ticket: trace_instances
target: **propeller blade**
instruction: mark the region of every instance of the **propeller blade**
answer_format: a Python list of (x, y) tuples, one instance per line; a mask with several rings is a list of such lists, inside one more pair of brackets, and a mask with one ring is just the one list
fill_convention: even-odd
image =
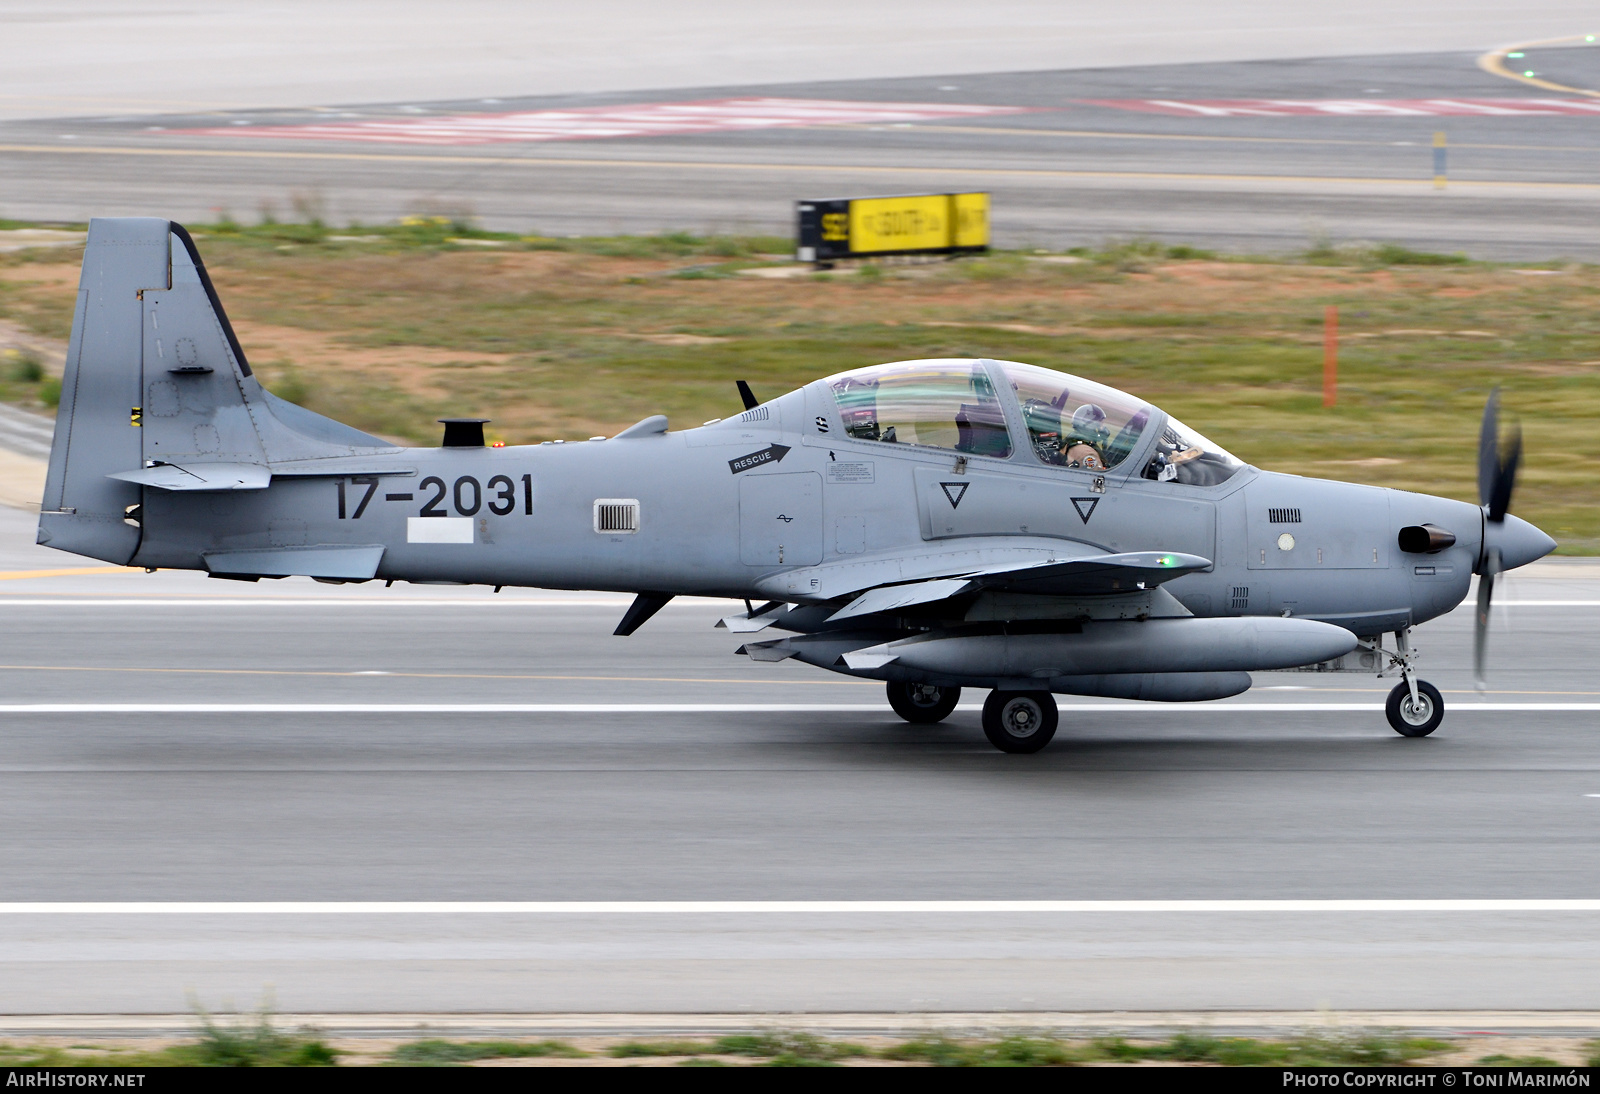
[(1521, 435), (1520, 426), (1514, 426), (1501, 463), (1500, 472), (1495, 482), (1488, 504), (1488, 520), (1502, 523), (1509, 508), (1521, 453)]
[(1486, 507), (1490, 504), (1493, 488), (1500, 466), (1498, 451), (1498, 414), (1499, 390), (1497, 386), (1491, 392), (1486, 404), (1481, 424), (1478, 457), (1478, 491), (1481, 505)]
[(1474, 674), (1477, 687), (1480, 691), (1486, 689), (1487, 634), (1495, 579), (1501, 568), (1501, 557), (1499, 549), (1490, 547), (1480, 575), (1474, 633)]

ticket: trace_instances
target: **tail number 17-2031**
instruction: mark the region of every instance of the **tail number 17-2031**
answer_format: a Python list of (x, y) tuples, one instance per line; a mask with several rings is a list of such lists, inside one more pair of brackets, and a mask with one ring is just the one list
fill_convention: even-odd
[[(473, 516), (486, 507), (490, 513), (502, 516), (511, 514), (517, 507), (518, 484), (507, 475), (497, 474), (482, 484), (474, 476), (461, 476), (451, 485), (438, 476), (427, 476), (418, 484), (421, 491), (432, 493), (426, 497), (418, 515), (425, 517), (441, 517), (449, 515), (447, 503), (453, 503), (454, 511), (463, 516)], [(355, 476), (347, 480), (337, 479), (337, 510), (339, 519), (360, 519), (376, 494), (379, 480), (376, 476)], [(532, 474), (523, 474), (520, 480), (523, 515), (532, 515)], [(417, 499), (414, 492), (389, 492), (384, 495), (385, 502), (411, 502)]]

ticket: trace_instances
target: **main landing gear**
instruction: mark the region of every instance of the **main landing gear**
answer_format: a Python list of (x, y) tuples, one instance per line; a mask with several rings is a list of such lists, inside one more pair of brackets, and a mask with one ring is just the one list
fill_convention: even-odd
[(994, 690), (984, 703), (982, 722), (987, 739), (997, 748), (1007, 753), (1034, 753), (1044, 748), (1054, 736), (1058, 722), (1058, 710), (1052, 695), (1047, 691), (1014, 691)]
[(1424, 737), (1436, 730), (1443, 718), (1444, 706), (1441, 694), (1435, 686), (1417, 677), (1416, 656), (1409, 643), (1410, 627), (1395, 631), (1397, 652), (1380, 651), (1388, 655), (1391, 667), (1401, 671), (1404, 680), (1389, 692), (1385, 707), (1388, 720), (1397, 733), (1409, 737)]
[[(982, 722), (986, 736), (996, 748), (1009, 753), (1033, 753), (1042, 749), (1053, 739), (1058, 723), (1058, 709), (1052, 695), (1046, 691), (1011, 691), (997, 690), (990, 693), (984, 704)], [(887, 683), (888, 699), (895, 712), (909, 723), (923, 725), (939, 723), (955, 709), (960, 696), (961, 688), (893, 681)]]
[(887, 685), (888, 700), (896, 713), (909, 723), (921, 725), (928, 725), (940, 722), (954, 710), (958, 702), (962, 690), (958, 687), (947, 687), (890, 680)]

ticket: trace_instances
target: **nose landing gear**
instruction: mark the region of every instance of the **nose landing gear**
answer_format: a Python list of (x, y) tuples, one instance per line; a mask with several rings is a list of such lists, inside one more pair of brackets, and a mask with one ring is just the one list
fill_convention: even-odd
[(1386, 702), (1386, 714), (1391, 725), (1401, 735), (1409, 737), (1422, 737), (1431, 734), (1442, 721), (1444, 707), (1440, 692), (1433, 684), (1423, 681), (1411, 680), (1399, 684), (1390, 692)]
[(1444, 710), (1442, 696), (1435, 686), (1417, 677), (1416, 656), (1409, 643), (1410, 627), (1394, 631), (1397, 652), (1381, 651), (1390, 658), (1389, 668), (1398, 668), (1404, 679), (1390, 692), (1385, 705), (1387, 719), (1396, 732), (1408, 737), (1423, 737), (1432, 733), (1442, 721)]

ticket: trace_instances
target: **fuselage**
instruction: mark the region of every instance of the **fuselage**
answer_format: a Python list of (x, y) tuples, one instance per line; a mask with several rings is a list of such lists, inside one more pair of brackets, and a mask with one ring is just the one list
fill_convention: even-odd
[[(970, 560), (1152, 550), (1185, 552), (1214, 560), (1212, 571), (1187, 575), (1165, 586), (1195, 616), (1292, 615), (1338, 623), (1359, 634), (1378, 633), (1433, 618), (1461, 603), (1482, 548), (1482, 510), (1472, 504), (1420, 494), (1242, 468), (1215, 486), (1141, 478), (1142, 447), (1108, 472), (1042, 465), (1019, 445), (1004, 459), (850, 437), (820, 381), (733, 418), (695, 429), (593, 441), (500, 447), (404, 450), (363, 460), (367, 476), (274, 478), (268, 489), (197, 493), (146, 489), (135, 566), (207, 568), (207, 553), (318, 545), (382, 545), (376, 578), (804, 600), (830, 596), (826, 577), (810, 585), (805, 575), (866, 568), (903, 582), (958, 570)], [(1434, 554), (1401, 551), (1399, 529), (1425, 523), (1450, 530), (1456, 542)], [(635, 507), (620, 526), (600, 520), (600, 505)], [(1145, 429), (1147, 448), (1161, 430)]]

